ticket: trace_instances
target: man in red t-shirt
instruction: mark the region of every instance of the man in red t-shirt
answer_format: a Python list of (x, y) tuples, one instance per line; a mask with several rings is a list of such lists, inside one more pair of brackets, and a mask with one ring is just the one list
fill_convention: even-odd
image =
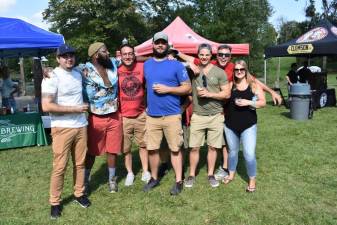
[[(232, 50), (231, 46), (224, 44), (225, 45), (220, 45), (217, 50), (216, 60), (212, 60), (211, 63), (221, 68), (226, 72), (227, 78), (229, 82), (233, 81), (234, 63), (231, 62), (231, 50)], [(228, 153), (226, 148), (225, 141), (224, 139), (223, 154), (223, 165), (219, 167), (215, 174), (215, 178), (218, 180), (222, 180), (227, 174), (228, 176), (227, 163)], [(280, 95), (263, 83), (259, 81), (260, 80), (254, 78), (256, 83), (266, 92), (268, 92), (271, 96), (273, 100), (274, 104), (278, 104), (279, 106), (282, 102), (282, 99)], [(192, 63), (190, 67), (197, 68), (192, 64), (198, 65), (200, 64), (200, 60), (198, 59), (180, 52), (177, 53), (179, 57), (187, 62)]]
[(133, 184), (135, 177), (132, 170), (132, 156), (131, 152), (132, 144), (133, 137), (139, 146), (139, 153), (143, 171), (141, 181), (148, 182), (151, 177), (151, 175), (148, 170), (148, 154), (144, 140), (146, 115), (145, 110), (145, 83), (143, 71), (143, 62), (136, 62), (136, 60), (133, 47), (128, 44), (123, 44), (120, 49), (122, 65), (118, 69), (119, 91), (120, 109), (123, 121), (123, 151), (125, 155), (125, 166), (128, 173), (125, 182), (125, 186), (129, 186)]

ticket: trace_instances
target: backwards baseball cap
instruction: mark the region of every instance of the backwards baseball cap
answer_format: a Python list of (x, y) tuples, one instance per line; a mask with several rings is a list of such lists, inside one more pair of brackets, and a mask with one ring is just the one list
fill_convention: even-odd
[(154, 42), (161, 39), (166, 41), (167, 43), (168, 41), (168, 36), (163, 32), (157, 32), (153, 37), (153, 42)]
[(105, 45), (103, 42), (96, 42), (92, 44), (91, 44), (88, 49), (88, 56), (90, 57), (94, 55), (99, 49)]
[(56, 52), (56, 55), (59, 56), (64, 55), (68, 53), (70, 53), (75, 54), (76, 50), (70, 46), (66, 44), (61, 44), (63, 45), (59, 46)]

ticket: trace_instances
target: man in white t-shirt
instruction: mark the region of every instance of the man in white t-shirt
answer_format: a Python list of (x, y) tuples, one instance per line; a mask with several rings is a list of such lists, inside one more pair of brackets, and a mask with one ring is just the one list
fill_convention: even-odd
[(53, 153), (53, 167), (51, 175), (50, 192), (50, 196), (49, 201), (51, 205), (51, 219), (56, 219), (61, 216), (61, 197), (64, 181), (64, 177), (70, 153), (73, 160), (74, 170), (74, 193), (75, 201), (79, 203), (83, 208), (89, 207), (91, 203), (84, 193), (84, 170), (85, 158), (87, 150), (87, 121), (85, 113), (88, 109), (88, 105), (83, 102), (82, 87), (82, 78), (81, 74), (73, 70), (75, 62), (75, 49), (65, 44), (57, 48), (57, 61), (60, 65), (49, 74), (50, 79), (44, 79), (41, 86), (42, 92), (42, 108), (44, 112), (49, 112), (51, 117), (51, 132), (53, 141), (52, 145)]

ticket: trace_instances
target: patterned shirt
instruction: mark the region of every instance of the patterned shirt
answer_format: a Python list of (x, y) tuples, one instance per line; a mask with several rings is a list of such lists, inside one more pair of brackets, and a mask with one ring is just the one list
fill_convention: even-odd
[(84, 65), (79, 65), (78, 68), (81, 72), (85, 67), (88, 71), (88, 75), (84, 77), (83, 81), (84, 89), (84, 96), (88, 102), (90, 107), (89, 106), (89, 111), (94, 114), (99, 115), (104, 115), (118, 111), (118, 83), (117, 68), (121, 61), (114, 59), (116, 58), (111, 58), (112, 63), (114, 68), (110, 69), (107, 69), (108, 78), (111, 84), (110, 88), (105, 85), (103, 80), (92, 63), (88, 62)]

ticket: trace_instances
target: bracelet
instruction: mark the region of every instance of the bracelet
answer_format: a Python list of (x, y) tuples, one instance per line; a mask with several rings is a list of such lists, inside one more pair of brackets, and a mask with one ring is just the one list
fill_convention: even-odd
[(256, 99), (253, 99), (252, 102), (252, 107), (256, 108)]

